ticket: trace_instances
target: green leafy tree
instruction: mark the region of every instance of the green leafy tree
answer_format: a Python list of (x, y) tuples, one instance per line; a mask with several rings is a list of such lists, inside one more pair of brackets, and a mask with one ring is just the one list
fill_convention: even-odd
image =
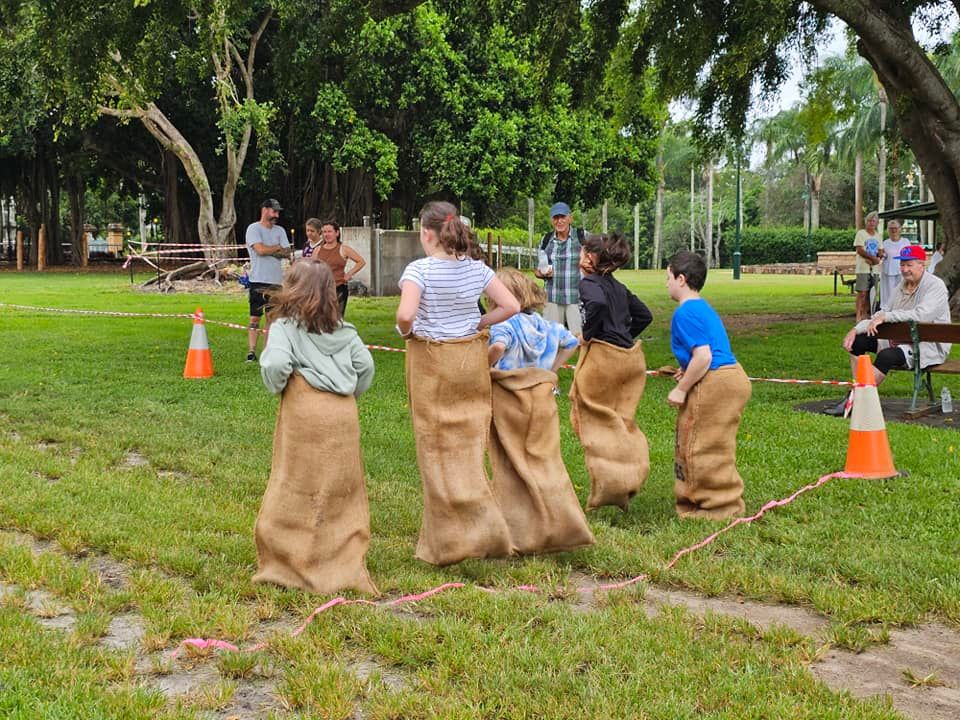
[(953, 305), (960, 308), (960, 103), (912, 30), (915, 19), (936, 29), (943, 26), (956, 11), (956, 4), (935, 0), (909, 0), (894, 3), (881, 0), (816, 0), (775, 3), (753, 0), (730, 3), (719, 0), (646, 0), (641, 7), (647, 21), (644, 42), (637, 47), (638, 65), (649, 58), (654, 64), (666, 93), (696, 97), (698, 126), (706, 137), (743, 136), (746, 117), (755, 95), (774, 96), (788, 73), (790, 49), (798, 47), (808, 59), (812, 58), (832, 16), (842, 19), (858, 37), (857, 50), (876, 72), (903, 135), (913, 151), (938, 202), (947, 245), (944, 262), (937, 270), (953, 291)]

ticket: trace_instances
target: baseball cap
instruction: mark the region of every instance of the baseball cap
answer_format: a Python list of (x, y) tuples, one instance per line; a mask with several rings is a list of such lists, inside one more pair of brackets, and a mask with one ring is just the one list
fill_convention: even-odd
[(550, 209), (550, 217), (552, 218), (559, 215), (571, 215), (571, 210), (569, 205), (564, 202), (556, 202)]
[(925, 249), (919, 245), (910, 245), (903, 248), (896, 259), (903, 261), (908, 261), (912, 260), (923, 261), (927, 260)]
[(263, 201), (260, 208), (268, 208), (279, 212), (283, 209), (279, 202), (276, 199), (270, 198)]

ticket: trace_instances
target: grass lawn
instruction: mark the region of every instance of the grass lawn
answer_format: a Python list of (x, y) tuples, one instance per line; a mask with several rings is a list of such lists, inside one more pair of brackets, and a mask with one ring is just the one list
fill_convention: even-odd
[[(670, 610), (650, 620), (637, 602), (644, 585), (604, 596), (589, 613), (572, 601), (575, 577), (624, 578), (648, 571), (659, 585), (808, 606), (831, 619), (830, 641), (852, 649), (883, 640), (885, 628), (933, 619), (960, 628), (960, 436), (955, 431), (888, 424), (895, 463), (910, 476), (884, 481), (837, 480), (661, 571), (673, 554), (720, 526), (704, 521), (677, 522), (672, 505), (673, 412), (665, 402), (670, 380), (650, 378), (636, 418), (651, 443), (651, 476), (626, 513), (607, 507), (588, 516), (598, 543), (585, 551), (504, 561), (471, 561), (439, 570), (413, 559), (421, 505), (413, 435), (405, 402), (402, 354), (375, 352), (377, 375), (359, 410), (373, 534), (367, 565), (380, 590), (389, 597), (454, 581), (504, 589), (531, 582), (549, 593), (454, 591), (417, 604), (416, 617), (363, 607), (338, 608), (321, 616), (297, 639), (276, 635), (262, 655), (277, 677), (281, 717), (350, 717), (358, 701), (366, 718), (475, 718), (694, 717), (897, 718), (887, 704), (831, 693), (805, 668), (817, 650), (810, 640), (786, 631), (761, 632), (739, 621)], [(217, 375), (206, 382), (180, 378), (191, 328), (186, 320), (105, 318), (0, 309), (0, 527), (51, 539), (78, 558), (88, 551), (107, 555), (130, 568), (130, 583), (119, 589), (99, 583), (91, 563), (52, 553), (36, 555), (0, 533), (0, 582), (47, 591), (77, 612), (77, 627), (66, 635), (42, 631), (17, 592), (0, 599), (0, 708), (4, 717), (194, 717), (217, 704), (208, 698), (174, 705), (139, 684), (131, 656), (96, 645), (112, 615), (133, 611), (146, 619), (145, 645), (171, 649), (185, 637), (213, 637), (247, 643), (264, 619), (307, 615), (323, 598), (249, 583), (256, 562), (252, 528), (269, 472), (276, 399), (263, 389), (257, 366), (245, 364), (245, 332), (207, 325)], [(831, 277), (745, 276), (739, 281), (712, 271), (704, 293), (729, 324), (734, 352), (752, 377), (848, 379), (849, 365), (838, 343), (853, 321), (853, 297), (832, 295)], [(750, 512), (844, 466), (848, 426), (843, 420), (793, 411), (801, 400), (840, 400), (838, 388), (757, 383), (739, 434), (739, 464)], [(159, 296), (133, 291), (126, 276), (0, 273), (0, 303), (179, 314), (201, 305), (209, 319), (246, 322), (245, 294)], [(652, 308), (655, 320), (643, 337), (649, 368), (674, 363), (669, 347), (670, 303), (661, 272), (620, 272), (619, 276)], [(400, 346), (393, 330), (396, 299), (351, 298), (347, 313), (367, 343)], [(568, 424), (565, 392), (560, 407), (564, 460), (582, 501), (588, 481), (580, 448)], [(403, 687), (363, 684), (346, 666), (367, 657), (407, 678)], [(881, 393), (908, 395), (911, 377), (894, 372)], [(223, 694), (238, 670), (221, 663)], [(127, 462), (132, 452), (146, 459), (144, 465)]]

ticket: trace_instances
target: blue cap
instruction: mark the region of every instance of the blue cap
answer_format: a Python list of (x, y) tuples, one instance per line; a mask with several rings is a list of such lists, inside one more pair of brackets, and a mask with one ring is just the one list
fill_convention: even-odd
[(564, 202), (556, 202), (550, 209), (550, 216), (551, 218), (555, 217), (559, 215), (572, 215), (569, 205)]

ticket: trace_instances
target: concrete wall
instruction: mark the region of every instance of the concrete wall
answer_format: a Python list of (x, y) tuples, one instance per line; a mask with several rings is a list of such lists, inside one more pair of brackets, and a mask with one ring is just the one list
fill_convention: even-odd
[(374, 230), (374, 283), (371, 287), (371, 295), (393, 296), (401, 294), (398, 283), (404, 269), (409, 262), (424, 255), (419, 239), (419, 231)]
[(372, 269), (373, 261), (371, 251), (371, 240), (372, 228), (366, 227), (341, 227), (341, 242), (353, 248), (366, 260), (367, 264), (354, 278), (370, 288), (372, 295)]
[(392, 296), (399, 295), (398, 282), (406, 265), (413, 260), (424, 255), (419, 242), (419, 233), (415, 231), (382, 230), (370, 227), (342, 227), (341, 238), (343, 243), (352, 247), (367, 260), (367, 265), (355, 278), (368, 287), (370, 294), (374, 296)]

